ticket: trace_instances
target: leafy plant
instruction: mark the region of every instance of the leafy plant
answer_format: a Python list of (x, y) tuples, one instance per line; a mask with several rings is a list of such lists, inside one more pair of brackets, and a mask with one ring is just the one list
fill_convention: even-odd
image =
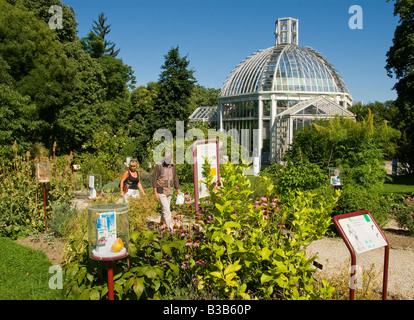
[(307, 126), (304, 130), (299, 130), (295, 135), (295, 139), (290, 149), (286, 155), (286, 161), (292, 161), (296, 166), (300, 165), (303, 161), (308, 161), (317, 165), (324, 169), (330, 166), (341, 167), (343, 170), (343, 185), (357, 187), (379, 191), (386, 179), (386, 174), (383, 168), (383, 160), (386, 153), (390, 154), (395, 151), (396, 141), (400, 136), (400, 132), (388, 126), (386, 121), (374, 124), (374, 117), (369, 109), (366, 118), (361, 121), (355, 121), (350, 118), (335, 118), (328, 121), (324, 120), (315, 123), (311, 126)]
[[(166, 293), (179, 278), (180, 269), (174, 258), (179, 250), (183, 249), (186, 240), (174, 239), (170, 239), (171, 234), (166, 233), (162, 236), (151, 231), (133, 232), (130, 234), (129, 253), (129, 267), (125, 259), (114, 263), (114, 294), (119, 299), (148, 299), (161, 298), (162, 294)], [(83, 300), (94, 300), (107, 298), (108, 291), (106, 274), (105, 263), (100, 262), (89, 259), (85, 248), (86, 242), (81, 243), (77, 242), (76, 244), (80, 245), (80, 253), (75, 260), (67, 264), (64, 268), (65, 275), (67, 280), (63, 289), (63, 294), (68, 297), (71, 296)], [(71, 245), (75, 248), (75, 242)]]
[[(45, 220), (43, 190), (43, 186), (37, 181), (36, 174), (36, 164), (39, 159), (31, 159), (29, 151), (24, 157), (17, 155), (17, 144), (13, 147), (15, 154), (11, 162), (2, 162), (0, 169), (0, 235), (2, 235), (14, 238), (31, 230), (43, 230), (45, 226)], [(42, 160), (48, 160), (50, 164), (50, 182), (45, 185), (47, 198), (46, 209), (46, 215), (50, 217), (51, 209), (54, 203), (65, 203), (70, 200), (74, 182), (72, 172), (70, 169), (71, 155), (64, 157), (58, 157), (42, 158)]]
[(291, 191), (298, 190), (311, 190), (328, 184), (326, 170), (321, 169), (318, 165), (310, 163), (307, 161), (301, 161), (300, 163), (296, 163), (289, 161), (286, 165), (282, 165), (275, 163), (261, 172), (261, 176), (269, 176), (275, 187), (276, 191), (279, 195), (283, 196)]
[(123, 163), (127, 156), (131, 156), (128, 153), (133, 139), (128, 137), (126, 132), (121, 129), (115, 134), (111, 134), (107, 132), (95, 132), (91, 141), (84, 144), (82, 148), (86, 151), (77, 157), (79, 162), (80, 160), (81, 171), (85, 178), (89, 174), (101, 174), (104, 183), (117, 179), (125, 168)]
[(346, 213), (355, 212), (363, 210), (368, 210), (372, 214), (376, 221), (380, 226), (384, 226), (388, 221), (391, 208), (389, 201), (381, 194), (379, 192), (366, 190), (357, 188), (348, 188), (343, 189), (342, 193), (337, 205), (333, 211), (333, 215), (346, 214)]
[(414, 234), (414, 198), (413, 194), (410, 198), (410, 196), (406, 197), (403, 203), (398, 206), (395, 210), (395, 217), (400, 227), (408, 229), (409, 235), (413, 236)]
[[(237, 298), (249, 299), (255, 297), (300, 299), (305, 298), (312, 299), (330, 296), (333, 290), (329, 285), (314, 291), (312, 275), (314, 271), (311, 266), (313, 258), (307, 259), (304, 247), (327, 231), (330, 224), (330, 213), (339, 196), (339, 191), (331, 198), (317, 198), (310, 192), (292, 192), (289, 203), (281, 208), (273, 206), (270, 211), (267, 201), (256, 207), (249, 199), (251, 193), (249, 180), (243, 175), (242, 168), (229, 164), (222, 166), (222, 179), (217, 183), (212, 183), (211, 177), (206, 178), (206, 182), (210, 195), (209, 201), (214, 205), (210, 212), (214, 217), (213, 222), (205, 227), (206, 241), (200, 244), (201, 255), (211, 260), (206, 261), (207, 271), (203, 274), (198, 274), (200, 290), (206, 286), (220, 295), (230, 299)], [(209, 172), (209, 165), (205, 163), (204, 172)]]

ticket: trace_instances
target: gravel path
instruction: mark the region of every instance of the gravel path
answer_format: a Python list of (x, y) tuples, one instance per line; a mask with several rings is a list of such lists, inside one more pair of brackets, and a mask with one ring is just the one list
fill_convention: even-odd
[[(412, 247), (413, 237), (401, 236), (396, 236), (389, 231), (398, 230), (398, 228), (393, 220), (384, 229), (387, 239), (390, 245), (388, 279), (388, 298), (393, 296), (409, 300), (414, 300), (414, 248)], [(351, 264), (351, 257), (349, 251), (341, 237), (336, 238), (325, 238), (315, 241), (308, 246), (307, 250), (308, 256), (318, 255), (316, 261), (323, 265), (323, 271), (329, 274), (340, 274), (343, 269), (348, 270)], [(356, 261), (357, 265), (365, 270), (369, 270), (374, 263), (374, 269), (377, 273), (380, 287), (379, 289), (382, 293), (382, 286), (384, 259), (384, 248), (379, 248), (374, 250), (363, 253), (356, 256)]]

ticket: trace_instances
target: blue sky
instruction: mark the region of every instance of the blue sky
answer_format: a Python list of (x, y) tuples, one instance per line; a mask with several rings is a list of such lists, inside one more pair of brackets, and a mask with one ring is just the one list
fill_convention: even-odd
[[(117, 0), (61, 0), (66, 4), (72, 6), (77, 14), (78, 28), (78, 37), (85, 37), (90, 30), (93, 20), (98, 20), (98, 16), (102, 11), (107, 16), (111, 29), (108, 39), (116, 43), (116, 47), (121, 49), (118, 57), (133, 68), (138, 85), (145, 85), (151, 81), (157, 81), (167, 53), (172, 47), (179, 46), (181, 56), (187, 55), (199, 85), (209, 88), (221, 88), (230, 72), (245, 58), (260, 49), (265, 49), (274, 45), (274, 24), (277, 19), (283, 17), (293, 17), (299, 19), (299, 45), (313, 47), (332, 63), (343, 78), (355, 101), (369, 102), (393, 100), (397, 97), (394, 89), (395, 79), (388, 77), (385, 69), (387, 52), (392, 44), (395, 28), (398, 23), (398, 17), (393, 17), (394, 1), (378, 0), (319, 0), (315, 1), (293, 0), (170, 0)], [(363, 11), (363, 29), (350, 29), (348, 23), (353, 14), (348, 12), (351, 5), (359, 5)]]

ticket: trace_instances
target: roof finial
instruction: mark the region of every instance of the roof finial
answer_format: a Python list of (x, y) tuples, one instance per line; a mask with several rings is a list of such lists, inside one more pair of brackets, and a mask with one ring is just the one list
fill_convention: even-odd
[(284, 44), (293, 44), (298, 45), (298, 40), (299, 34), (298, 36), (299, 23), (298, 19), (296, 19), (289, 17), (284, 18), (280, 18), (276, 21), (275, 26), (275, 31), (276, 41), (275, 45)]

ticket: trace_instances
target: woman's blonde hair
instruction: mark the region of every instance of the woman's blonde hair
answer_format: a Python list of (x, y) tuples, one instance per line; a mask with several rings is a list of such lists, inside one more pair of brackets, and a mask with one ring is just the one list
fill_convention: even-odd
[(130, 165), (135, 165), (137, 169), (139, 167), (139, 163), (138, 160), (134, 159), (132, 159), (131, 161), (130, 159), (129, 166), (130, 167), (132, 166)]

